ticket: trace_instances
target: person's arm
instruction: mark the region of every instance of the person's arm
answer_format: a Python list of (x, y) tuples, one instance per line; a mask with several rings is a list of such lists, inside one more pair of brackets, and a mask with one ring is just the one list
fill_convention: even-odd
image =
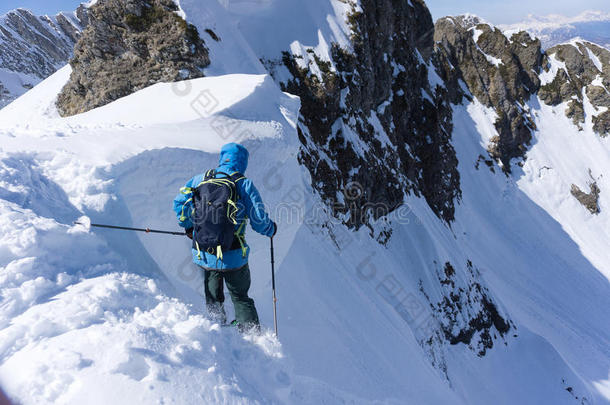
[(185, 186), (181, 189), (180, 194), (177, 195), (173, 202), (173, 209), (176, 214), (178, 221), (179, 225), (187, 230), (187, 235), (190, 229), (192, 233), (193, 223), (192, 225), (191, 214), (193, 208), (192, 199), (192, 193), (191, 189), (195, 183), (197, 176), (188, 181)]
[(265, 209), (261, 196), (251, 180), (246, 178), (238, 183), (242, 192), (242, 197), (244, 202), (244, 206), (246, 210), (246, 214), (250, 220), (251, 226), (255, 231), (265, 236), (271, 237), (274, 236), (277, 231), (277, 226), (269, 217)]

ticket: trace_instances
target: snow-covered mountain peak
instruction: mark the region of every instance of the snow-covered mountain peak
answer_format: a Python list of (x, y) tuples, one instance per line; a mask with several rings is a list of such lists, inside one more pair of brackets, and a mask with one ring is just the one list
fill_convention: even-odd
[(568, 41), (577, 37), (599, 44), (610, 50), (610, 13), (602, 11), (589, 10), (572, 17), (555, 14), (544, 16), (529, 15), (527, 20), (519, 23), (499, 26), (509, 35), (515, 32), (522, 30), (528, 31), (533, 35), (540, 38), (545, 49)]

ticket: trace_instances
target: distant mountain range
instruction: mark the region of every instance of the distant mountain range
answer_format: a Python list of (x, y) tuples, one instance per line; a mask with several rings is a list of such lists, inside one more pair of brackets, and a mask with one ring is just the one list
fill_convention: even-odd
[(520, 23), (505, 25), (501, 25), (500, 28), (507, 32), (516, 32), (524, 30), (541, 39), (544, 48), (547, 49), (555, 45), (566, 42), (574, 38), (580, 38), (603, 46), (610, 49), (610, 13), (599, 11), (587, 11), (575, 17), (568, 17), (560, 15), (536, 16), (530, 15), (527, 20)]
[(73, 48), (82, 30), (88, 21), (86, 6), (82, 5), (76, 11), (67, 13), (61, 12), (54, 16), (37, 16), (28, 10), (22, 9), (13, 10), (0, 17), (0, 109), (66, 64), (73, 53)]

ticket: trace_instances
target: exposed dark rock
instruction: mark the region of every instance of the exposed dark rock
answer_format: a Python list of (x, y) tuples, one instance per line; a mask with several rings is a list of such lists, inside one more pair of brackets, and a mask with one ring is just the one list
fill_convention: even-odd
[(560, 69), (553, 80), (549, 83), (542, 86), (539, 92), (539, 96), (541, 100), (550, 105), (557, 105), (561, 103), (565, 100), (569, 100), (572, 94), (576, 93), (579, 90), (574, 87), (572, 82), (570, 81), (567, 73), (564, 69)]
[(0, 106), (1, 106), (10, 102), (10, 93), (0, 82)]
[(442, 65), (444, 69), (443, 76), (448, 82), (453, 103), (460, 103), (463, 97), (469, 97), (460, 90), (459, 80), (463, 81), (470, 93), (486, 106), (494, 109), (498, 116), (495, 126), (499, 136), (492, 139), (488, 151), (492, 157), (502, 162), (504, 171), (510, 171), (510, 160), (524, 156), (532, 136), (532, 131), (535, 127), (526, 103), (538, 90), (540, 83), (538, 76), (542, 59), (540, 40), (533, 39), (525, 32), (516, 33), (509, 39), (499, 30), (470, 17), (448, 17), (437, 20), (434, 37), (437, 51), (447, 62)]
[(488, 290), (480, 284), (481, 277), (477, 269), (468, 260), (465, 270), (468, 280), (463, 280), (457, 277), (455, 268), (448, 261), (444, 266), (443, 271), (436, 271), (444, 294), (439, 302), (433, 302), (429, 296), (424, 293), (428, 301), (433, 314), (439, 323), (442, 334), (441, 338), (453, 345), (463, 343), (480, 356), (484, 356), (488, 350), (493, 348), (494, 340), (507, 335), (511, 328), (511, 321), (505, 318), (500, 312)]
[(572, 184), (571, 189), (571, 194), (588, 210), (593, 214), (600, 214), (599, 200), (599, 196), (601, 191), (598, 186), (596, 181), (592, 178), (591, 171), (589, 171), (589, 175), (591, 176), (592, 180), (588, 185), (591, 191), (588, 193), (583, 192), (576, 184)]
[(591, 404), (590, 403), (586, 396), (580, 396), (576, 394), (575, 389), (571, 386), (568, 385), (565, 379), (562, 379), (562, 384), (564, 385), (564, 389), (576, 400), (577, 400), (579, 404), (584, 405), (586, 405)]
[(158, 82), (169, 82), (202, 77), (204, 68), (209, 64), (208, 52), (195, 27), (185, 22), (176, 12), (178, 6), (171, 0), (101, 0), (89, 9), (88, 19), (89, 25), (76, 45), (73, 58), (70, 63), (73, 69), (70, 80), (58, 97), (57, 105), (61, 114), (65, 116), (84, 112), (108, 103)]
[(218, 36), (212, 29), (206, 28), (205, 31), (214, 41), (219, 42), (221, 41), (220, 37), (218, 37)]
[(85, 27), (88, 25), (89, 21), (89, 13), (88, 8), (81, 4), (76, 10), (76, 16), (78, 19), (81, 25), (81, 27)]
[(482, 155), (480, 155), (475, 163), (475, 167), (478, 171), (480, 167), (480, 163), (483, 162), (489, 169), (492, 173), (495, 173), (494, 165), (494, 161), (491, 159), (486, 158)]
[(610, 133), (610, 110), (608, 110), (594, 117), (593, 118), (593, 130), (597, 133), (604, 137)]
[[(428, 75), (435, 76), (432, 34), (434, 27), (429, 12), (422, 0), (364, 0), (360, 2), (361, 11), (353, 11), (349, 18), (352, 30), (352, 49), (343, 49), (336, 45), (332, 45), (331, 62), (322, 60), (311, 48), (304, 57), (284, 53), (283, 62), (294, 78), (282, 84), (284, 90), (300, 96), (302, 105), (298, 131), (302, 146), (299, 159), (310, 171), (314, 188), (346, 224), (356, 228), (367, 225), (399, 207), (408, 193), (423, 196), (436, 214), (446, 222), (454, 218), (454, 205), (460, 194), (456, 155), (450, 141), (452, 131), (451, 108), (446, 90), (442, 87), (429, 85)], [(267, 67), (274, 66), (267, 60)]]
[(584, 107), (581, 101), (575, 100), (570, 100), (568, 104), (565, 112), (567, 117), (573, 120), (574, 124), (581, 128), (580, 124), (585, 122), (585, 116)]
[(80, 37), (81, 31), (81, 27), (76, 25), (62, 13), (59, 13), (56, 17), (57, 24), (65, 35), (69, 37), (72, 43), (76, 43)]

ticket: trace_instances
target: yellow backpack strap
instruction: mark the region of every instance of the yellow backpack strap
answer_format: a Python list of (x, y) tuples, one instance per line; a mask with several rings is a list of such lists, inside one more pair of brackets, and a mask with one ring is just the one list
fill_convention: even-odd
[(185, 209), (187, 204), (192, 201), (192, 197), (188, 199), (187, 199), (183, 205), (182, 204), (181, 215), (179, 219), (180, 221), (184, 221), (188, 218), (184, 215), (184, 211)]
[(237, 183), (242, 180), (246, 179), (246, 177), (239, 172), (234, 172), (230, 175), (230, 179), (235, 185), (235, 191), (236, 195), (234, 199), (239, 200), (239, 194), (237, 188)]
[(246, 256), (247, 250), (245, 244), (244, 230), (247, 219), (244, 219), (234, 234), (235, 237), (238, 241), (240, 245), (242, 253), (242, 257), (245, 258)]
[(231, 222), (235, 225), (237, 225), (236, 215), (237, 213), (238, 208), (235, 202), (230, 199), (227, 202), (227, 216)]
[(197, 256), (198, 260), (202, 260), (201, 251), (199, 245), (197, 241), (195, 241), (196, 248), (197, 252)]

